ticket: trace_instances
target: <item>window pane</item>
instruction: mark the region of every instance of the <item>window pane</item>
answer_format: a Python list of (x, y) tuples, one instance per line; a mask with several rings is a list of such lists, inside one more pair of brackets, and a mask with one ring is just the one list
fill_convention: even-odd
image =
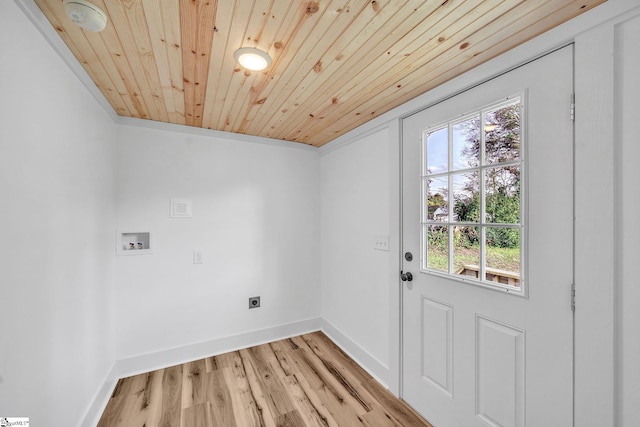
[(470, 172), (457, 174), (453, 174), (454, 221), (463, 222), (478, 222), (480, 217), (479, 179), (479, 170)]
[(449, 247), (449, 226), (432, 225), (428, 225), (427, 228), (427, 268), (444, 272), (449, 272), (449, 259), (448, 255)]
[(448, 170), (448, 128), (444, 128), (432, 132), (427, 135), (426, 144), (426, 170), (423, 174), (433, 174), (447, 172)]
[(494, 164), (516, 160), (520, 158), (520, 103), (509, 105), (485, 113), (484, 118), (485, 146), (485, 160), (487, 164)]
[(479, 166), (480, 162), (480, 117), (477, 116), (470, 119), (457, 123), (453, 127), (453, 147), (452, 158), (453, 170), (465, 169)]
[(454, 243), (453, 254), (454, 264), (453, 273), (478, 279), (480, 267), (480, 250), (479, 227), (454, 227)]
[(440, 176), (438, 177), (430, 178), (426, 179), (427, 187), (427, 220), (444, 222), (448, 221), (448, 176)]
[(522, 287), (520, 276), (523, 252), (521, 238), (523, 189), (521, 179), (523, 164), (521, 133), (521, 104), (519, 99), (512, 99), (506, 104), (455, 118), (447, 123), (423, 133), (422, 171), (421, 240), (422, 248), (421, 269), (447, 273), (450, 277), (516, 288)]
[(520, 251), (520, 230), (517, 228), (501, 227), (486, 227), (486, 280), (500, 284), (518, 287), (520, 286), (520, 264), (521, 260)]
[(491, 168), (485, 169), (485, 198), (486, 222), (493, 223), (520, 224), (520, 166), (506, 166), (508, 167)]

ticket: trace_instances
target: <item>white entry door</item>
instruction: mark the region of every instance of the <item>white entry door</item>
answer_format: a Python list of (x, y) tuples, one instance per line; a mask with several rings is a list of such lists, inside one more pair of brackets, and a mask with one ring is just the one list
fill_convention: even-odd
[(402, 320), (403, 398), (436, 427), (511, 426), (543, 426), (566, 427), (573, 426), (573, 319), (571, 291), (573, 276), (573, 123), (572, 119), (573, 49), (565, 47), (402, 120), (403, 251)]

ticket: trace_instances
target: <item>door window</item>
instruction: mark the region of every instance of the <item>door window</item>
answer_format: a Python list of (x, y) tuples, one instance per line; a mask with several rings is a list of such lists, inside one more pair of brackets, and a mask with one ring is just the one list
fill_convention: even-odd
[(428, 273), (443, 274), (471, 283), (523, 293), (524, 226), (523, 221), (523, 171), (524, 167), (523, 138), (522, 96), (518, 96), (426, 129), (422, 136), (422, 158), (421, 245), (422, 249), (421, 270)]

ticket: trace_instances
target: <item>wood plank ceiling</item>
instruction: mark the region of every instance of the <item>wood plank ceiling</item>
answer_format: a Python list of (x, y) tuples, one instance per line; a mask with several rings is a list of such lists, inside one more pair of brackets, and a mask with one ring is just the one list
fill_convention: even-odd
[[(62, 0), (34, 0), (114, 109), (118, 115), (279, 139), (320, 146), (379, 115), (600, 4), (606, 0), (320, 0), (89, 0), (108, 14), (107, 28), (101, 34), (85, 31), (74, 25), (64, 13)], [(272, 66), (261, 72), (247, 72), (234, 61), (233, 51), (246, 46), (262, 48), (273, 58)]]

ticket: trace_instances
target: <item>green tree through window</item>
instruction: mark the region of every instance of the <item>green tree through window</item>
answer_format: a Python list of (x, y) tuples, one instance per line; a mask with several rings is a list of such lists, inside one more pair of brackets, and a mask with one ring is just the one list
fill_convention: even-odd
[(425, 134), (424, 157), (425, 161), (423, 182), (426, 187), (426, 215), (423, 223), (426, 253), (425, 269), (444, 272), (511, 286), (520, 286), (522, 231), (521, 206), (522, 195), (521, 186), (522, 159), (521, 150), (521, 102), (517, 99), (504, 104), (470, 115)]

